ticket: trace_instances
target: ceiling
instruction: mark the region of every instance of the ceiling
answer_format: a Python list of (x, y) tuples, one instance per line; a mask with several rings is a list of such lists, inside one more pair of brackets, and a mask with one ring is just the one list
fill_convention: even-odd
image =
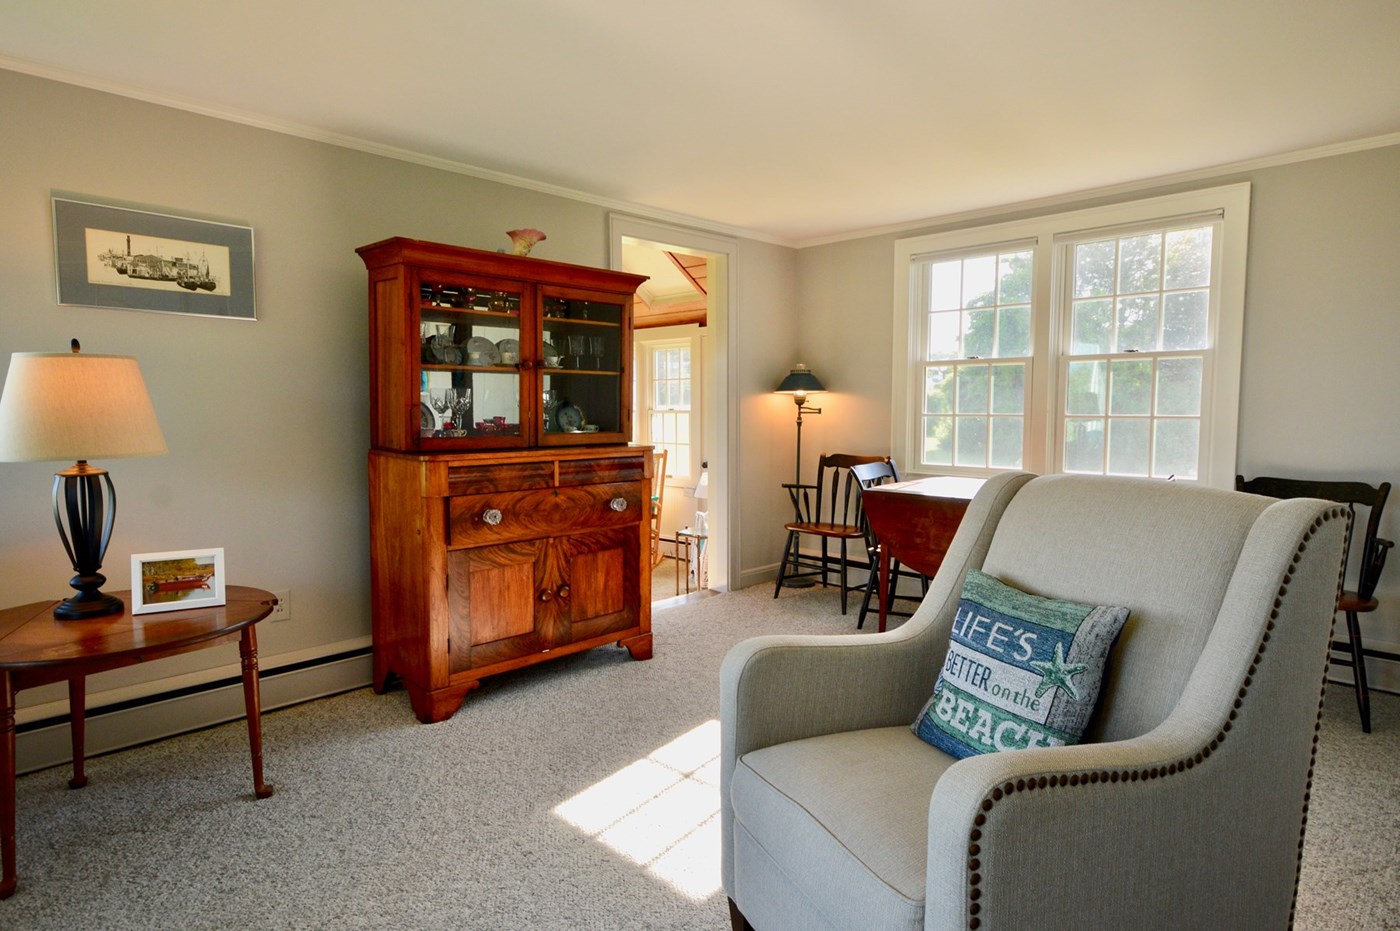
[(624, 207), (795, 245), (1002, 205), (1032, 202), (1324, 147), (1360, 143), (1400, 132), (1400, 3), (1395, 0), (1151, 0), (866, 0), (711, 0), (702, 4), (646, 0), (242, 0), (0, 1), (0, 66)]

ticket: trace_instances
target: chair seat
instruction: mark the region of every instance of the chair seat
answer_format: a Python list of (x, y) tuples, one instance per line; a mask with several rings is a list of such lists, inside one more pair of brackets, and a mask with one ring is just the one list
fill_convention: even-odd
[[(736, 821), (747, 838), (749, 860), (768, 861), (746, 865), (780, 871), (787, 881), (799, 883), (811, 909), (824, 916), (831, 927), (923, 927), (927, 852), (929, 841), (928, 806), (936, 782), (956, 760), (918, 739), (906, 725), (838, 733), (779, 744), (748, 753), (737, 762), (731, 795)], [(831, 868), (813, 869), (814, 862)]]
[(859, 527), (847, 524), (816, 522), (789, 522), (784, 525), (786, 530), (827, 537), (852, 539), (857, 538), (863, 538), (865, 532)]
[(1362, 599), (1357, 592), (1349, 591), (1343, 591), (1338, 603), (1338, 610), (1345, 612), (1364, 613), (1375, 611), (1378, 606), (1378, 598)]

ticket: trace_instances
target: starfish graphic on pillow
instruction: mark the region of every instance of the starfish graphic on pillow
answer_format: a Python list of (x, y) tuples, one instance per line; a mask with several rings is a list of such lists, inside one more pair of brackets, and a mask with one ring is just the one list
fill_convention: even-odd
[(1071, 678), (1088, 670), (1087, 664), (1066, 665), (1062, 644), (1056, 643), (1053, 657), (1047, 661), (1033, 661), (1028, 664), (1043, 675), (1041, 681), (1037, 687), (1035, 695), (1039, 698), (1052, 688), (1062, 689), (1075, 701), (1081, 697)]

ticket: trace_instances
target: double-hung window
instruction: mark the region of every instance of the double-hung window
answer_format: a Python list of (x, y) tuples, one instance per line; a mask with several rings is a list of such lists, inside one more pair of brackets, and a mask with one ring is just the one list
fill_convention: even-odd
[(985, 474), (1007, 469), (1123, 475), (1191, 480), (1228, 487), (1234, 475), (1249, 185), (1233, 186), (897, 241), (893, 450), (909, 472)]
[(667, 477), (677, 481), (692, 481), (699, 476), (698, 454), (699, 416), (696, 389), (699, 337), (657, 338), (638, 336), (636, 354), (636, 395), (635, 440), (667, 451)]

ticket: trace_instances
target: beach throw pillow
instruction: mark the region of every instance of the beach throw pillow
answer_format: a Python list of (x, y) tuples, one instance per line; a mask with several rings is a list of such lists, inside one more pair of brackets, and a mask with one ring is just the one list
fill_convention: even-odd
[(957, 758), (1004, 750), (1077, 744), (1081, 739), (1096, 705), (1108, 653), (1128, 617), (1128, 608), (1085, 605), (1027, 594), (976, 570), (969, 570), (953, 624), (948, 653), (933, 695), (913, 724), (913, 731), (923, 740)]

